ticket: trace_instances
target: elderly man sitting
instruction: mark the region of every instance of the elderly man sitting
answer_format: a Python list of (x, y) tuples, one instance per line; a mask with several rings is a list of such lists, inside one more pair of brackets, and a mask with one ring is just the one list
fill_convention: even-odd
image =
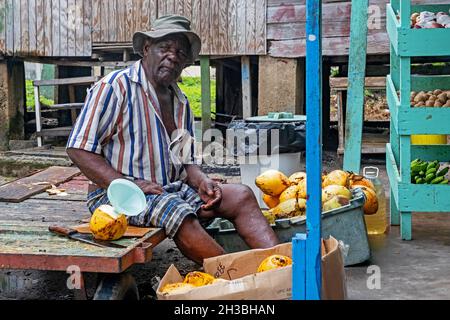
[[(118, 178), (129, 178), (144, 191), (148, 205), (146, 211), (135, 217), (129, 218), (130, 225), (164, 227), (167, 236), (173, 239), (182, 253), (195, 262), (202, 263), (203, 259), (223, 254), (223, 248), (210, 237), (204, 227), (216, 217), (229, 219), (235, 226), (238, 233), (251, 248), (262, 248), (271, 247), (278, 244), (278, 239), (261, 212), (254, 194), (245, 185), (218, 184), (205, 175), (198, 166), (188, 161), (183, 161), (186, 142), (192, 143), (194, 118), (187, 99), (176, 83), (183, 69), (198, 57), (201, 45), (199, 36), (190, 29), (190, 21), (181, 16), (163, 16), (155, 21), (152, 31), (135, 33), (133, 37), (133, 49), (143, 58), (126, 69), (113, 72), (94, 85), (88, 94), (84, 107), (73, 129), (67, 145), (67, 152), (71, 159), (92, 182), (89, 188), (88, 205), (91, 212), (103, 204), (109, 203), (106, 190), (111, 182)], [(193, 148), (189, 148), (188, 159), (193, 160)]]

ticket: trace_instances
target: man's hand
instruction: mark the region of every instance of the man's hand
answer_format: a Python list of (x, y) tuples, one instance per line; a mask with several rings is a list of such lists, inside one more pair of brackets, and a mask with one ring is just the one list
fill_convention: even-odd
[(201, 208), (206, 211), (211, 211), (218, 208), (220, 206), (222, 199), (222, 191), (218, 183), (210, 179), (203, 179), (198, 188), (198, 192), (200, 197), (205, 204)]
[(134, 183), (139, 186), (144, 193), (144, 194), (149, 195), (155, 194), (157, 195), (162, 194), (164, 190), (163, 190), (162, 186), (152, 182), (144, 180), (135, 180)]

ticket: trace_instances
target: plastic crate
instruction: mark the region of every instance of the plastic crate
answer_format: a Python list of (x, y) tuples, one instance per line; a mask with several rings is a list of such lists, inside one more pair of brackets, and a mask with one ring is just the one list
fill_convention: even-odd
[[(364, 216), (363, 210), (363, 206), (365, 202), (365, 196), (361, 190), (355, 189), (354, 196), (349, 205), (322, 214), (322, 235), (325, 239), (331, 236), (349, 246), (349, 250), (344, 262), (345, 266), (353, 265), (362, 263), (370, 259), (371, 254)], [(209, 234), (228, 252), (234, 252), (248, 250), (249, 248), (237, 233), (233, 225), (229, 221), (221, 219), (216, 219), (208, 228)], [(288, 219), (277, 220), (272, 226), (282, 243), (291, 242), (296, 233), (306, 233), (306, 216)]]

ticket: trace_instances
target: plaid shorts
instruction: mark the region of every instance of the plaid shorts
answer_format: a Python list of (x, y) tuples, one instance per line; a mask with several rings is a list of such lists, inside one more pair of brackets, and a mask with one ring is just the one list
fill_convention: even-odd
[[(130, 225), (141, 227), (155, 227), (164, 228), (167, 236), (172, 239), (176, 234), (183, 221), (187, 216), (192, 215), (197, 216), (197, 213), (203, 203), (196, 191), (186, 184), (179, 181), (163, 186), (164, 193), (160, 195), (146, 195), (147, 203), (147, 209), (137, 216), (127, 218)], [(106, 204), (110, 204), (105, 189), (98, 189), (88, 194), (87, 199), (87, 204), (91, 214), (100, 206)]]

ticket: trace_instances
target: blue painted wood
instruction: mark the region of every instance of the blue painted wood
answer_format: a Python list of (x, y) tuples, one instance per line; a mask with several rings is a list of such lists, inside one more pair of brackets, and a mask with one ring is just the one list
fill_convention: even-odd
[(322, 71), (322, 35), (321, 30), (322, 0), (307, 0), (306, 31), (307, 38), (306, 45), (306, 95), (307, 115), (306, 156), (308, 194), (307, 207), (308, 207), (307, 222), (306, 263), (306, 299), (311, 300), (321, 300), (322, 279), (321, 274), (321, 217), (322, 203), (321, 198), (322, 192), (321, 188), (322, 158)]
[(345, 138), (345, 150), (343, 168), (348, 171), (359, 173), (361, 168), (361, 156), (364, 106), (364, 94), (365, 76), (368, 26), (367, 28), (368, 14), (368, 0), (352, 0), (350, 31), (349, 65), (348, 78), (347, 108)]
[(292, 276), (293, 282), (292, 286), (293, 300), (306, 300), (306, 263), (305, 265), (306, 257), (306, 241), (307, 239), (306, 234), (298, 234), (293, 238), (292, 247), (293, 265), (292, 270), (293, 274)]

